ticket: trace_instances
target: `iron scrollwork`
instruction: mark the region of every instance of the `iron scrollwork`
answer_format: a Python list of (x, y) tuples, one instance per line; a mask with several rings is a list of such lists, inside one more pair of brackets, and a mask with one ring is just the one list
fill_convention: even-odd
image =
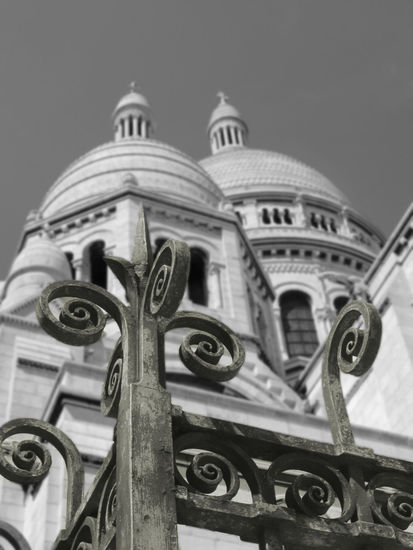
[[(183, 243), (168, 239), (153, 261), (145, 217), (141, 211), (131, 261), (114, 257), (106, 258), (106, 263), (125, 289), (127, 304), (94, 284), (77, 281), (54, 283), (45, 289), (35, 309), (45, 332), (70, 345), (90, 345), (100, 338), (108, 321), (113, 319), (119, 328), (120, 336), (110, 358), (102, 391), (101, 408), (105, 415), (117, 419), (114, 453), (104, 464), (96, 477), (90, 499), (81, 503), (83, 488), (83, 465), (74, 443), (56, 428), (40, 421), (23, 419), (7, 423), (0, 429), (0, 475), (23, 484), (39, 482), (48, 474), (52, 458), (43, 440), (55, 446), (66, 462), (68, 472), (67, 527), (56, 550), (92, 550), (117, 546), (122, 548), (152, 547), (154, 526), (161, 533), (156, 548), (176, 547), (176, 504), (182, 517), (191, 512), (190, 525), (202, 526), (208, 506), (224, 532), (233, 532), (254, 542), (272, 529), (287, 547), (292, 547), (289, 533), (297, 529), (303, 536), (303, 548), (312, 548), (308, 541), (331, 526), (330, 536), (345, 537), (347, 523), (356, 522), (358, 510), (366, 504), (371, 519), (363, 518), (357, 523), (376, 522), (375, 528), (407, 529), (413, 519), (413, 484), (406, 474), (384, 471), (370, 461), (364, 470), (362, 452), (357, 465), (350, 464), (355, 445), (340, 382), (340, 371), (360, 376), (370, 368), (378, 351), (381, 335), (381, 321), (373, 306), (357, 301), (344, 306), (331, 330), (324, 355), (322, 381), (327, 410), (333, 433), (334, 447), (271, 433), (254, 428), (204, 418), (198, 425), (171, 413), (170, 398), (165, 389), (164, 338), (168, 332), (177, 329), (189, 329), (180, 346), (179, 353), (183, 365), (196, 375), (217, 382), (228, 381), (237, 374), (244, 361), (245, 353), (239, 338), (223, 323), (204, 314), (177, 310), (184, 294), (189, 270), (189, 248)], [(7, 437), (27, 433), (41, 439), (6, 442)], [(245, 485), (249, 488), (251, 503), (241, 505)], [(60, 300), (60, 314), (55, 316), (54, 300)], [(287, 484), (283, 498), (279, 498), (278, 487)], [(365, 328), (352, 326), (360, 318)], [(291, 527), (291, 522), (300, 515), (300, 519)], [(215, 528), (212, 519), (207, 528)], [(136, 517), (141, 520), (137, 530)], [(223, 524), (231, 518), (231, 525)]]
[[(244, 478), (249, 488), (252, 500), (259, 503), (262, 499), (262, 480), (257, 466), (242, 448), (232, 443), (226, 442), (214, 436), (197, 432), (190, 432), (177, 437), (174, 443), (175, 465), (175, 475), (177, 484), (186, 487), (191, 491), (203, 494), (211, 494), (217, 489), (222, 481), (225, 485), (225, 492), (212, 497), (219, 500), (232, 500), (238, 493), (240, 486), (240, 474)], [(189, 449), (203, 449), (203, 451), (195, 453), (192, 457), (189, 465), (186, 470), (186, 480), (179, 470), (177, 462), (179, 454)]]
[[(130, 375), (136, 338), (144, 338), (146, 345), (148, 336), (145, 332), (145, 321), (156, 321), (151, 330), (161, 335), (176, 328), (194, 329), (184, 339), (180, 347), (180, 356), (184, 365), (198, 376), (218, 381), (226, 381), (236, 375), (244, 362), (245, 354), (240, 340), (227, 326), (215, 319), (204, 314), (189, 312), (176, 312), (184, 294), (189, 271), (190, 254), (187, 244), (169, 239), (161, 248), (153, 263), (145, 217), (141, 211), (137, 232), (132, 262), (116, 257), (105, 258), (109, 267), (125, 288), (130, 306), (125, 305), (109, 292), (93, 284), (79, 281), (68, 281), (49, 285), (42, 294), (37, 305), (38, 319), (45, 331), (60, 341), (73, 345), (86, 345), (96, 342), (102, 334), (108, 318), (113, 318), (119, 326), (121, 337), (113, 352), (108, 369), (108, 375), (103, 391), (102, 408), (105, 415), (116, 417), (122, 378), (126, 370)], [(49, 305), (55, 299), (65, 299), (58, 320)], [(219, 364), (226, 350), (232, 358), (232, 363), (223, 366)], [(164, 365), (159, 365), (159, 380), (163, 379)], [(142, 376), (142, 365), (136, 374), (136, 379)], [(142, 357), (137, 356), (136, 360), (142, 362)]]
[[(180, 357), (185, 366), (196, 375), (209, 380), (218, 381), (226, 381), (236, 376), (245, 359), (244, 349), (236, 335), (224, 324), (204, 314), (183, 311), (175, 314), (166, 325), (165, 332), (178, 328), (189, 328), (196, 329), (187, 334), (180, 345)], [(220, 360), (224, 355), (226, 349), (232, 358), (230, 363), (223, 366), (219, 364)]]
[(67, 495), (66, 522), (68, 526), (79, 507), (83, 497), (84, 475), (83, 463), (79, 452), (71, 439), (55, 426), (40, 420), (23, 418), (9, 421), (0, 428), (0, 474), (11, 481), (25, 485), (42, 481), (48, 473), (52, 462), (50, 452), (43, 443), (37, 440), (22, 440), (11, 444), (11, 455), (6, 440), (11, 436), (23, 434), (31, 434), (53, 445), (65, 461), (67, 472)]
[[(180, 356), (184, 365), (197, 375), (220, 381), (229, 380), (238, 372), (244, 360), (243, 348), (237, 336), (224, 324), (205, 315), (187, 312), (176, 313), (184, 294), (189, 271), (190, 253), (186, 244), (172, 240), (166, 241), (153, 261), (145, 217), (141, 210), (131, 261), (115, 257), (106, 258), (106, 263), (125, 289), (128, 304), (124, 303), (104, 289), (91, 283), (79, 281), (65, 281), (51, 284), (43, 292), (36, 306), (36, 311), (40, 324), (47, 333), (66, 344), (82, 346), (95, 343), (102, 335), (108, 320), (113, 319), (118, 325), (120, 337), (111, 355), (102, 392), (101, 409), (105, 415), (118, 419), (118, 432), (120, 423), (128, 432), (128, 425), (119, 420), (119, 415), (123, 394), (126, 407), (130, 405), (130, 388), (140, 383), (149, 393), (155, 391), (159, 397), (164, 394), (165, 376), (163, 341), (165, 333), (176, 328), (194, 329), (185, 337), (180, 349)], [(20, 432), (20, 428), (53, 443), (66, 461), (68, 469), (68, 508), (67, 521), (69, 525), (80, 505), (83, 491), (83, 473), (80, 456), (74, 445), (55, 428), (35, 421), (24, 420), (6, 424), (1, 432), (3, 439)], [(51, 464), (50, 452), (36, 440), (16, 443), (11, 459), (6, 459), (4, 453), (0, 456), (0, 473), (13, 480), (21, 483), (38, 482), (46, 476)], [(118, 513), (115, 469), (105, 485), (96, 518), (85, 518), (85, 523), (78, 529), (73, 541), (72, 550), (95, 548), (96, 522), (100, 533), (112, 540)], [(226, 482), (229, 496), (238, 491), (239, 483), (237, 472), (226, 457), (212, 458), (204, 454), (194, 460), (188, 477), (196, 484), (211, 488), (220, 476)], [(231, 359), (228, 365), (221, 366), (219, 361), (229, 355)], [(56, 314), (55, 304), (60, 304), (60, 313)]]
[(269, 468), (267, 474), (267, 481), (271, 487), (275, 485), (281, 474), (289, 470), (306, 472), (295, 476), (285, 492), (285, 502), (288, 508), (293, 509), (297, 512), (309, 516), (324, 516), (338, 500), (342, 511), (336, 519), (345, 522), (353, 515), (355, 508), (355, 502), (348, 481), (340, 471), (322, 459), (309, 457), (301, 453), (288, 453), (276, 459)]
[[(373, 305), (359, 301), (349, 303), (341, 310), (332, 327), (325, 347), (322, 371), (322, 382), (325, 404), (332, 431), (333, 441), (339, 448), (350, 449), (354, 447), (354, 438), (346, 407), (340, 380), (340, 371), (356, 376), (360, 376), (367, 372), (372, 365), (378, 352), (380, 345), (382, 328), (380, 316)], [(364, 324), (364, 329), (352, 326), (361, 317)]]
[[(373, 513), (375, 517), (380, 523), (390, 525), (402, 530), (406, 529), (413, 523), (413, 481), (410, 476), (388, 472), (384, 472), (378, 474), (371, 479), (367, 488)], [(381, 492), (381, 499), (379, 500), (377, 493)]]

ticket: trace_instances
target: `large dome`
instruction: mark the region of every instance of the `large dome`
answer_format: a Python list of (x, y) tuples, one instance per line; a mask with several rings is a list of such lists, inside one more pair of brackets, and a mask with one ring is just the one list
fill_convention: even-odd
[(221, 151), (201, 161), (201, 165), (218, 185), (226, 196), (230, 198), (240, 195), (256, 195), (266, 193), (292, 192), (310, 194), (344, 204), (349, 202), (345, 196), (336, 186), (320, 173), (301, 162), (289, 156), (275, 152), (252, 149), (244, 147), (233, 147)]
[(153, 192), (158, 195), (166, 195), (183, 201), (216, 207), (223, 197), (222, 192), (200, 165), (189, 156), (170, 146), (152, 139), (125, 139), (109, 143), (94, 149), (80, 158), (68, 167), (47, 193), (40, 207), (41, 212), (45, 217), (60, 213), (74, 206), (78, 207), (92, 197), (97, 198), (122, 189), (126, 182), (134, 180), (138, 188)]

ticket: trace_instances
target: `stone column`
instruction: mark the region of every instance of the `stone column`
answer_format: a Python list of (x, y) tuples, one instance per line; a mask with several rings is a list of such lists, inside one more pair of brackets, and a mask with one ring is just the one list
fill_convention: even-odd
[(328, 336), (335, 318), (336, 316), (335, 312), (327, 305), (325, 307), (317, 309), (314, 316), (317, 332), (320, 342), (323, 342)]
[(340, 215), (340, 221), (339, 232), (341, 235), (351, 237), (352, 233), (349, 224), (348, 213), (348, 209), (345, 205), (341, 210)]
[[(118, 280), (113, 274), (111, 270), (107, 267), (107, 290), (109, 291), (121, 299), (124, 299), (125, 292), (122, 286)], [(104, 253), (104, 257), (112, 256), (115, 249), (115, 244), (109, 245), (105, 244)]]
[(82, 276), (84, 275), (83, 270), (83, 258), (73, 258), (72, 263), (73, 268), (75, 272), (75, 280), (81, 280), (85, 277)]
[(208, 306), (212, 309), (219, 309), (223, 307), (222, 287), (221, 282), (221, 275), (220, 273), (223, 266), (215, 262), (210, 262), (208, 269)]
[(296, 225), (300, 227), (305, 227), (309, 224), (307, 224), (305, 209), (305, 205), (303, 197), (301, 194), (298, 194), (294, 202), (295, 210), (295, 217)]
[(243, 212), (245, 217), (247, 227), (252, 227), (252, 228), (260, 226), (260, 221), (258, 212), (257, 203), (256, 199), (246, 199), (244, 202)]
[(288, 353), (285, 339), (284, 330), (282, 324), (281, 314), (281, 310), (278, 306), (273, 308), (274, 318), (274, 322), (277, 333), (278, 331), (279, 338), (278, 338), (280, 349), (280, 354), (284, 362), (288, 359)]

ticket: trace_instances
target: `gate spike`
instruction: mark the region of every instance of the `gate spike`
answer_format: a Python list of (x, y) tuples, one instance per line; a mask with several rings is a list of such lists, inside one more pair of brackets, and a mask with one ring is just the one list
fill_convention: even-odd
[(134, 267), (134, 270), (137, 276), (141, 279), (149, 273), (153, 262), (152, 251), (149, 234), (148, 227), (146, 220), (144, 209), (140, 207), (139, 211), (134, 246), (132, 252), (131, 261)]

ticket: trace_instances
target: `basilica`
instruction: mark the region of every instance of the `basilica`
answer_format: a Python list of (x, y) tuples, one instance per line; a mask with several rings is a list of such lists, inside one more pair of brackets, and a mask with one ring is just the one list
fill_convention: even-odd
[[(189, 278), (181, 308), (209, 314), (232, 328), (245, 345), (246, 361), (238, 376), (228, 382), (202, 381), (183, 368), (178, 356), (179, 336), (168, 335), (165, 352), (167, 386), (174, 402), (188, 411), (321, 441), (330, 441), (320, 382), (323, 347), (336, 315), (348, 301), (359, 298), (375, 305), (383, 320), (383, 339), (374, 367), (360, 378), (346, 377), (342, 383), (357, 442), (381, 454), (412, 460), (413, 415), (412, 402), (413, 378), (413, 205), (408, 209), (388, 239), (351, 205), (343, 190), (313, 168), (287, 155), (250, 147), (248, 124), (222, 92), (207, 124), (210, 154), (199, 161), (154, 137), (154, 117), (147, 98), (133, 85), (113, 110), (113, 139), (76, 159), (50, 187), (39, 207), (28, 214), (16, 255), (2, 289), (0, 309), (0, 424), (17, 417), (40, 418), (57, 426), (71, 437), (81, 452), (90, 484), (112, 441), (114, 422), (100, 413), (99, 404), (106, 364), (118, 337), (116, 326), (109, 321), (100, 342), (79, 348), (58, 343), (42, 331), (36, 319), (35, 304), (42, 290), (52, 282), (71, 279), (96, 283), (124, 301), (124, 289), (107, 268), (104, 256), (131, 257), (139, 208), (143, 208), (148, 220), (154, 255), (169, 237), (187, 243), (191, 254)], [(0, 478), (0, 518), (20, 529), (34, 550), (50, 548), (64, 520), (64, 466), (59, 461), (39, 487), (26, 489)], [(181, 550), (192, 548), (219, 550), (254, 547), (233, 537), (183, 527), (178, 538)]]

